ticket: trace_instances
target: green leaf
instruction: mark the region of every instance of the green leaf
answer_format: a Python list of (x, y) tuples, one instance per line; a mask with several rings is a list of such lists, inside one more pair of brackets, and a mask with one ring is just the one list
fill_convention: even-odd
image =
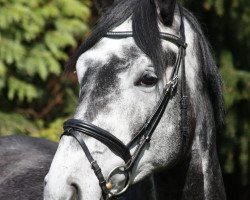
[(49, 124), (48, 128), (41, 129), (40, 131), (33, 132), (31, 135), (31, 136), (36, 137), (40, 137), (49, 139), (53, 141), (58, 141), (63, 131), (63, 124), (66, 119), (67, 118), (59, 118)]
[(8, 80), (8, 98), (9, 100), (13, 100), (16, 96), (18, 100), (22, 102), (22, 100), (23, 102), (26, 98), (28, 102), (32, 102), (31, 101), (39, 96), (39, 92), (36, 87), (35, 87), (31, 84), (25, 82), (15, 78), (16, 77), (10, 77)]
[(7, 68), (6, 67), (3, 63), (3, 62), (0, 61), (0, 77), (6, 76), (5, 75), (7, 71)]
[(17, 113), (8, 113), (0, 112), (0, 134), (1, 136), (6, 135), (23, 134), (27, 134), (38, 131), (37, 127), (35, 126), (33, 122), (29, 120), (22, 115)]

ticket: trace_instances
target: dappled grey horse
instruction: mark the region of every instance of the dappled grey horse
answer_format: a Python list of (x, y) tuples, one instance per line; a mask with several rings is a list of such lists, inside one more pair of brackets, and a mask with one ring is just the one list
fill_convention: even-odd
[(48, 170), (57, 147), (57, 143), (51, 142), (45, 139), (33, 138), (25, 136), (7, 136), (3, 137), (0, 137), (0, 200), (43, 200), (43, 180)]
[(68, 70), (74, 70), (75, 65), (80, 86), (79, 103), (73, 118), (65, 123), (65, 129), (49, 171), (45, 179), (44, 200), (70, 199), (91, 200), (108, 199), (113, 197), (127, 200), (178, 199), (221, 199), (225, 199), (224, 188), (216, 150), (216, 133), (222, 122), (224, 113), (220, 77), (208, 44), (195, 17), (188, 11), (177, 4), (175, 0), (100, 0), (95, 3), (103, 15), (85, 43), (81, 45), (79, 49), (69, 64)]
[(81, 45), (79, 49), (69, 64), (68, 70), (74, 70), (75, 65), (80, 86), (79, 103), (73, 119), (64, 123), (65, 131), (62, 136), (56, 153), (45, 181), (44, 199), (70, 199), (76, 196), (80, 199), (91, 200), (107, 199), (121, 195), (123, 199), (226, 199), (216, 149), (215, 134), (223, 119), (223, 104), (220, 78), (207, 41), (204, 36), (197, 21), (193, 15), (174, 1), (166, 0), (119, 0), (115, 1), (107, 0), (100, 0), (96, 2), (102, 16), (99, 22), (85, 43)]

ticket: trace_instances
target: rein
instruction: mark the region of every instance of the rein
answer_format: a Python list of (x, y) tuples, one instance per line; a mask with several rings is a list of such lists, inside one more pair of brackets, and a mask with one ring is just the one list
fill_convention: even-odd
[[(181, 115), (180, 130), (182, 135), (183, 147), (183, 152), (186, 152), (188, 128), (187, 121), (187, 100), (186, 85), (185, 62), (185, 51), (187, 47), (185, 40), (185, 32), (182, 11), (180, 7), (181, 24), (180, 27), (180, 37), (170, 34), (161, 32), (160, 35), (161, 39), (168, 41), (178, 46), (178, 56), (170, 77), (170, 81), (165, 86), (161, 97), (152, 113), (143, 126), (135, 135), (128, 144), (125, 144), (116, 137), (107, 131), (90, 123), (76, 119), (69, 119), (64, 124), (64, 132), (61, 137), (64, 135), (72, 136), (76, 139), (82, 148), (99, 182), (99, 184), (102, 190), (103, 198), (108, 199), (119, 196), (127, 190), (131, 183), (131, 172), (134, 165), (146, 144), (150, 143), (151, 138), (164, 113), (170, 99), (174, 96), (179, 80), (178, 74), (181, 67), (181, 99), (180, 103), (181, 111)], [(83, 134), (92, 137), (106, 145), (113, 153), (123, 159), (125, 163), (125, 165), (114, 168), (108, 175), (107, 179), (105, 179), (99, 166), (92, 156), (84, 141)], [(123, 189), (115, 192), (111, 191), (112, 187), (111, 178), (116, 174), (122, 174), (126, 175), (126, 182)], [(129, 31), (123, 32), (107, 32), (105, 37), (113, 39), (121, 39), (131, 37), (133, 37), (133, 32)], [(136, 148), (132, 156), (130, 150), (136, 144)]]

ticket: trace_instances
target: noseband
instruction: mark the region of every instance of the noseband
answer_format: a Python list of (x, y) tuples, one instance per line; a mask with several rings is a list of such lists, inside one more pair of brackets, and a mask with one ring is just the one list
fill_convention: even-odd
[[(182, 135), (183, 147), (182, 146), (184, 153), (186, 150), (188, 125), (187, 127), (187, 100), (186, 89), (185, 66), (185, 50), (187, 46), (185, 41), (184, 24), (182, 14), (180, 11), (181, 15), (180, 37), (166, 33), (160, 33), (161, 39), (168, 41), (178, 46), (178, 56), (170, 77), (170, 80), (164, 88), (163, 93), (158, 103), (152, 113), (146, 121), (142, 128), (137, 133), (128, 144), (125, 144), (109, 132), (101, 128), (87, 122), (75, 119), (69, 119), (64, 124), (64, 131), (63, 135), (73, 136), (78, 141), (91, 165), (94, 172), (99, 181), (99, 184), (102, 190), (103, 198), (106, 199), (119, 196), (127, 190), (131, 183), (131, 172), (134, 165), (146, 144), (150, 143), (151, 138), (164, 112), (169, 101), (172, 97), (179, 81), (181, 82), (181, 99), (180, 103), (181, 109), (181, 117), (180, 130)], [(99, 166), (92, 156), (84, 141), (83, 134), (92, 137), (106, 145), (113, 153), (124, 160), (125, 164), (122, 166), (117, 167), (111, 171), (106, 179), (105, 179)], [(112, 188), (111, 179), (116, 174), (124, 174), (126, 178), (126, 182), (123, 189), (115, 192), (111, 191)], [(133, 32), (128, 31), (126, 32), (107, 32), (105, 37), (113, 39), (121, 39), (131, 37), (133, 37)], [(137, 146), (132, 156), (130, 150), (133, 146)], [(181, 67), (181, 80), (178, 79), (178, 74)]]

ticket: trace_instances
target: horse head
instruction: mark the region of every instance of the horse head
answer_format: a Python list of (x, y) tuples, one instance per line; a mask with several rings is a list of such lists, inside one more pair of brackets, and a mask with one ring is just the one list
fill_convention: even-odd
[(186, 10), (177, 4), (175, 0), (129, 0), (125, 1), (119, 0), (97, 0), (96, 4), (102, 16), (100, 20), (85, 43), (81, 45), (77, 52), (70, 62), (69, 67), (75, 66), (80, 87), (79, 100), (73, 119), (65, 123), (65, 130), (45, 181), (44, 199), (71, 199), (98, 200), (102, 197), (107, 199), (126, 190), (129, 185), (138, 183), (147, 177), (159, 171), (167, 171), (185, 164), (186, 168), (183, 189), (189, 187), (190, 181), (195, 179), (199, 180), (197, 184), (191, 183), (201, 190), (203, 199), (223, 199), (224, 193), (222, 188), (216, 195), (212, 194), (217, 185), (221, 184), (221, 180), (214, 139), (216, 129), (222, 118), (222, 107), (220, 79), (206, 40), (195, 18)]

